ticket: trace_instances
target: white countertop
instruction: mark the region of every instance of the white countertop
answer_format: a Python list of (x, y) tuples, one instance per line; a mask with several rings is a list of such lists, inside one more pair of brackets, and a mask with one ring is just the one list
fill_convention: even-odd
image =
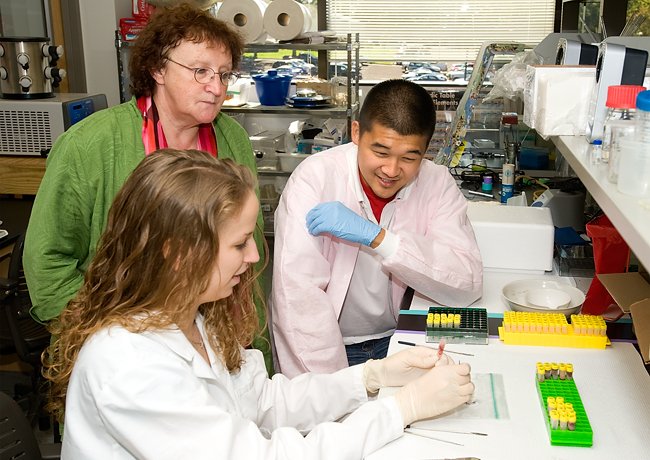
[[(521, 459), (532, 460), (564, 459), (568, 460), (619, 459), (650, 459), (650, 442), (648, 438), (650, 422), (650, 378), (643, 365), (641, 357), (632, 344), (615, 342), (604, 350), (505, 345), (497, 339), (490, 339), (489, 345), (448, 345), (451, 350), (475, 354), (473, 357), (460, 356), (463, 362), (471, 363), (472, 373), (502, 374), (509, 414), (509, 419), (464, 419), (440, 417), (417, 424), (441, 429), (482, 432), (489, 436), (463, 435), (430, 431), (428, 435), (463, 444), (458, 446), (407, 434), (365, 458), (369, 460), (405, 460), (474, 457), (483, 460)], [(593, 431), (593, 446), (589, 448), (577, 447), (551, 446), (535, 384), (535, 364), (539, 362), (571, 362), (574, 366), (574, 378)], [(424, 345), (424, 336), (397, 333), (392, 337), (388, 355), (393, 354), (407, 347), (396, 342), (402, 339)], [(396, 390), (389, 389), (380, 391), (381, 398)], [(449, 355), (456, 359), (459, 355)]]
[[(576, 286), (576, 280), (572, 277), (562, 277), (558, 275), (556, 270), (540, 275), (528, 274), (523, 272), (503, 273), (484, 271), (483, 280), (483, 295), (479, 300), (471, 305), (472, 308), (485, 308), (488, 313), (501, 314), (506, 311), (511, 311), (502, 295), (502, 290), (505, 285), (513, 281), (525, 279), (543, 279), (547, 281), (554, 281), (576, 287), (586, 292), (590, 283), (579, 283)], [(421, 294), (416, 292), (413, 297), (410, 310), (428, 310), (428, 307), (438, 305)]]

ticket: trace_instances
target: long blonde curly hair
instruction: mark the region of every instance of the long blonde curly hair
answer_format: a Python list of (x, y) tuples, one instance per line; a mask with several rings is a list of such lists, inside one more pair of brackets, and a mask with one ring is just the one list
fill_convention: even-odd
[[(50, 399), (47, 407), (62, 423), (68, 384), (79, 352), (88, 339), (99, 331), (117, 324), (134, 333), (150, 330), (171, 329), (191, 321), (192, 307), (199, 295), (206, 290), (219, 253), (219, 232), (227, 222), (239, 215), (246, 200), (255, 189), (257, 181), (249, 169), (228, 159), (218, 160), (201, 151), (162, 149), (146, 157), (134, 171), (117, 194), (109, 212), (107, 226), (100, 241), (96, 255), (85, 273), (84, 283), (76, 297), (70, 301), (58, 320), (51, 321), (50, 330), (58, 339), (43, 354), (44, 375), (51, 383)], [(200, 305), (199, 311), (205, 317), (204, 326), (211, 346), (230, 372), (237, 372), (243, 363), (242, 348), (250, 344), (259, 328), (259, 320), (253, 300), (253, 293), (261, 293), (251, 264), (228, 298)]]

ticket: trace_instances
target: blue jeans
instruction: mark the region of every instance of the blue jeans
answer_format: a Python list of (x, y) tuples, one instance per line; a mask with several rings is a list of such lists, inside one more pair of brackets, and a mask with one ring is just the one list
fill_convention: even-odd
[(386, 357), (391, 336), (382, 338), (370, 340), (350, 345), (346, 345), (346, 352), (349, 365), (350, 366), (363, 363), (370, 359), (381, 359)]

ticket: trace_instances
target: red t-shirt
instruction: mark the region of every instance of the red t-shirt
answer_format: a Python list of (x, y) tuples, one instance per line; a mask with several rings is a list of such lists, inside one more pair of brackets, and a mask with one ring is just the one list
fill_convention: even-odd
[(388, 198), (384, 198), (377, 196), (374, 192), (366, 183), (359, 170), (359, 175), (362, 187), (364, 192), (368, 198), (374, 215), (378, 223), (382, 222), (381, 221), (381, 215), (385, 206), (394, 199), (395, 195)]

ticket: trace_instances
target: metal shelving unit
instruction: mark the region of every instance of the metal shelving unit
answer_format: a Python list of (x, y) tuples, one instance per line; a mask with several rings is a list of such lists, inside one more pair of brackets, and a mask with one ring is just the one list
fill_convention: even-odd
[[(311, 116), (324, 116), (340, 118), (347, 118), (348, 141), (351, 129), (351, 125), (359, 111), (359, 75), (360, 71), (359, 56), (359, 34), (347, 34), (344, 41), (316, 44), (269, 43), (263, 44), (251, 44), (246, 46), (244, 51), (248, 53), (275, 52), (283, 50), (316, 51), (329, 62), (329, 52), (340, 51), (346, 52), (348, 68), (347, 105), (343, 107), (313, 108), (293, 108), (285, 106), (264, 106), (260, 104), (252, 104), (239, 107), (225, 107), (224, 110), (234, 113), (267, 114), (292, 114), (303, 115), (308, 112)], [(120, 91), (120, 102), (125, 102), (127, 98), (129, 79), (128, 72), (128, 51), (130, 42), (123, 40), (118, 30), (115, 30), (115, 41), (118, 69), (118, 80)], [(322, 72), (327, 72), (328, 66), (322, 66), (319, 70), (319, 76), (323, 79), (327, 79), (328, 75), (321, 75)], [(349, 77), (354, 65), (355, 73), (354, 78)]]

